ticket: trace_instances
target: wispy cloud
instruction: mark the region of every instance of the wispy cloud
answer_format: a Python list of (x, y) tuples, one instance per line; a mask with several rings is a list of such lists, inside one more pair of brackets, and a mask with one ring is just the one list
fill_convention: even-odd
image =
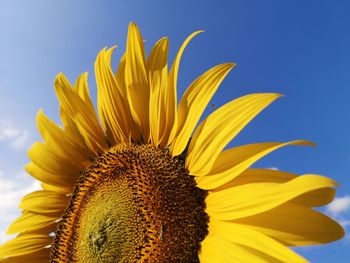
[(341, 197), (336, 197), (333, 201), (333, 202), (326, 206), (326, 213), (333, 218), (340, 224), (342, 225), (345, 230), (346, 234), (344, 239), (342, 239), (348, 243), (350, 240), (350, 233), (349, 229), (350, 223), (350, 195), (346, 195)]
[(13, 149), (17, 150), (26, 149), (30, 140), (29, 132), (27, 130), (16, 127), (11, 123), (7, 121), (0, 120), (0, 143), (4, 143), (10, 145)]
[(346, 195), (347, 196), (339, 197), (335, 198), (333, 202), (329, 204), (326, 208), (326, 211), (331, 215), (335, 217), (341, 216), (343, 214), (347, 212), (350, 212), (350, 196)]
[(9, 179), (10, 178), (4, 171), (0, 171), (0, 191), (1, 195), (0, 210), (0, 244), (7, 240), (12, 236), (6, 236), (6, 231), (10, 223), (20, 215), (20, 211), (18, 207), (22, 197), (26, 194), (36, 190), (40, 189), (40, 182), (32, 180), (29, 176), (24, 174), (24, 172), (16, 175)]
[(339, 223), (344, 227), (349, 226), (350, 224), (350, 220), (340, 220)]

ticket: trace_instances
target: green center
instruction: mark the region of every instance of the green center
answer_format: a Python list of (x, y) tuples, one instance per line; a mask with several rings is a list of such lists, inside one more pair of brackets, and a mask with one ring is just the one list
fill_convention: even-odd
[(76, 186), (69, 206), (63, 215), (63, 219), (59, 224), (51, 250), (50, 262), (79, 262), (83, 263), (110, 262), (199, 262), (198, 257), (201, 242), (207, 234), (207, 226), (208, 218), (205, 212), (205, 200), (206, 192), (196, 187), (193, 176), (190, 176), (184, 167), (184, 161), (179, 157), (172, 157), (166, 149), (157, 149), (150, 145), (119, 145), (112, 148), (106, 153), (95, 160), (81, 176)]

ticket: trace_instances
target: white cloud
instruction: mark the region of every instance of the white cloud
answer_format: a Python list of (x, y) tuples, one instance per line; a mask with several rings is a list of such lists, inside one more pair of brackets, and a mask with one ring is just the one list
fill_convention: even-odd
[(20, 129), (14, 126), (9, 122), (0, 120), (0, 142), (3, 142), (9, 144), (10, 146), (16, 150), (19, 150), (27, 148), (30, 141), (30, 137), (28, 131), (24, 129)]
[(40, 183), (32, 179), (27, 175), (24, 172), (9, 179), (9, 177), (5, 178), (5, 172), (0, 171), (0, 191), (1, 195), (0, 210), (0, 244), (7, 240), (11, 238), (11, 236), (6, 235), (6, 231), (11, 222), (15, 219), (20, 215), (20, 209), (17, 208), (23, 196), (29, 193), (40, 189)]
[(280, 169), (277, 167), (269, 167), (266, 169), (274, 170), (278, 171)]
[(350, 224), (350, 220), (340, 220), (339, 223), (344, 227), (349, 226)]
[(350, 196), (346, 195), (347, 196), (339, 197), (335, 198), (333, 202), (329, 204), (326, 208), (326, 211), (330, 214), (335, 217), (337, 217), (346, 212), (350, 211)]
[(329, 204), (326, 208), (326, 213), (330, 216), (334, 218), (340, 225), (342, 225), (345, 230), (345, 236), (343, 240), (349, 243), (350, 239), (350, 231), (348, 230), (350, 225), (350, 195), (346, 195), (342, 197), (336, 197), (333, 201), (333, 202)]

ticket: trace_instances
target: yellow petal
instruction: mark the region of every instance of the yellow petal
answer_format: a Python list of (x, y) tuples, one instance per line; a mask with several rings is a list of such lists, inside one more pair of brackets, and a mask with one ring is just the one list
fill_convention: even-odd
[(127, 42), (126, 46), (125, 63), (125, 80), (131, 113), (137, 125), (142, 131), (143, 138), (145, 142), (148, 142), (150, 133), (149, 128), (149, 90), (148, 79), (146, 71), (146, 61), (143, 40), (140, 31), (134, 23), (130, 23), (129, 25)]
[(84, 138), (80, 132), (78, 127), (76, 123), (62, 107), (60, 107), (60, 114), (63, 126), (64, 129), (68, 137), (81, 147), (85, 153), (89, 156), (90, 160), (96, 157), (96, 154), (92, 151), (89, 148), (85, 142)]
[(17, 263), (30, 262), (41, 263), (45, 263), (49, 262), (50, 252), (50, 248), (42, 248), (44, 249), (36, 250), (35, 252), (23, 254), (23, 255), (16, 256), (5, 258), (7, 259), (1, 259), (0, 257), (0, 262), (7, 263)]
[[(284, 171), (268, 169), (260, 168), (249, 168), (244, 171), (240, 174), (234, 179), (223, 185), (211, 191), (219, 191), (241, 185), (253, 183), (268, 182), (280, 183), (284, 183), (289, 181), (297, 177), (298, 175)], [(202, 177), (196, 177), (197, 179)]]
[(117, 85), (121, 92), (126, 98), (127, 94), (125, 79), (125, 68), (126, 58), (125, 53), (124, 53), (121, 58), (118, 66), (117, 69), (116, 76), (115, 74), (116, 78)]
[(207, 117), (196, 130), (190, 143), (186, 160), (186, 167), (192, 175), (203, 175), (208, 174), (214, 163), (217, 157), (227, 144), (260, 112), (280, 96), (280, 94), (261, 93), (263, 94), (253, 94), (241, 97), (235, 100), (230, 102), (218, 109)]
[[(115, 145), (116, 143), (112, 133), (111, 127), (108, 125), (106, 113), (102, 106), (104, 104), (103, 102), (103, 98), (101, 101), (101, 88), (99, 87), (103, 87), (104, 84), (102, 84), (96, 69), (98, 61), (101, 51), (98, 55), (95, 62), (95, 78), (97, 86), (97, 105), (98, 115), (101, 122), (101, 125), (106, 134), (106, 141), (107, 139), (109, 145)], [(105, 49), (102, 50), (105, 51)], [(80, 93), (79, 94), (81, 97)]]
[[(15, 237), (17, 238), (11, 240), (0, 246), (0, 258), (4, 257), (17, 256), (28, 254), (32, 253), (36, 251), (40, 251), (42, 249), (46, 246), (49, 245), (52, 239), (50, 236), (46, 235), (22, 235), (22, 236)], [(38, 257), (42, 254), (38, 253), (37, 255)]]
[(99, 124), (95, 111), (91, 111), (91, 108), (88, 107), (89, 103), (87, 103), (81, 98), (77, 92), (72, 89), (68, 81), (61, 72), (56, 78), (55, 83), (55, 90), (61, 106), (66, 113), (75, 121), (80, 133), (89, 149), (97, 156), (103, 152), (103, 150), (109, 148), (105, 139), (105, 135), (102, 129)]
[(69, 159), (69, 156), (60, 156), (53, 150), (46, 145), (40, 142), (35, 142), (32, 146), (28, 152), (28, 155), (34, 164), (45, 170), (54, 174), (63, 174), (62, 179), (67, 178), (67, 180), (76, 180), (80, 173), (80, 170), (69, 162), (67, 159)]
[(32, 212), (42, 214), (55, 214), (62, 215), (68, 203), (69, 199), (66, 195), (60, 194), (56, 192), (45, 190), (39, 190), (41, 191), (36, 191), (26, 195), (22, 199), (19, 208)]
[(158, 146), (160, 143), (163, 147), (168, 142), (168, 138), (169, 134), (165, 134), (167, 130), (165, 125), (168, 118), (172, 118), (172, 116), (168, 116), (165, 114), (169, 113), (166, 110), (170, 101), (166, 101), (169, 99), (167, 83), (168, 81), (168, 70), (167, 66), (168, 52), (168, 43), (167, 38), (163, 38), (156, 43), (151, 52), (147, 64), (148, 72), (150, 89), (149, 110), (149, 120), (151, 141), (153, 145)]
[[(57, 230), (57, 226), (59, 222), (59, 220), (57, 220), (51, 224), (49, 224), (40, 228), (34, 229), (29, 231), (25, 231), (20, 233), (19, 232), (17, 236), (26, 235), (52, 235), (53, 232)], [(28, 213), (28, 211), (25, 211), (25, 213)]]
[(197, 186), (200, 188), (208, 190), (217, 188), (232, 180), (257, 161), (263, 157), (276, 150), (285, 146), (292, 145), (314, 145), (307, 141), (303, 141), (294, 141), (283, 143), (274, 142), (260, 143), (245, 145), (237, 147), (221, 152), (215, 162), (211, 170), (207, 175), (196, 178)]
[[(49, 148), (54, 149), (54, 151), (68, 162), (77, 167), (78, 170), (85, 169), (91, 162), (88, 155), (85, 153), (83, 148), (68, 136), (63, 129), (53, 122), (40, 110), (37, 115), (37, 122), (38, 128), (42, 136), (45, 141), (49, 146)], [(71, 158), (64, 158), (71, 155), (74, 156), (74, 160)]]
[(244, 224), (289, 246), (298, 246), (322, 244), (331, 242), (342, 238), (344, 234), (343, 228), (333, 220), (319, 212), (303, 206), (290, 203), (287, 203), (263, 213), (248, 217), (232, 221), (234, 222)]
[(33, 177), (38, 180), (49, 185), (52, 185), (61, 188), (63, 192), (71, 192), (72, 189), (76, 182), (78, 175), (73, 174), (73, 175), (68, 174), (64, 173), (60, 174), (56, 174), (51, 171), (48, 171), (31, 162), (25, 166), (25, 170)]
[(209, 234), (204, 240), (201, 244), (201, 250), (199, 254), (199, 258), (201, 263), (213, 263), (211, 262), (220, 263), (248, 263), (252, 262), (257, 263), (268, 263), (272, 262), (267, 260), (266, 256), (264, 257), (255, 250), (250, 249), (246, 247), (238, 245), (228, 241), (217, 235), (213, 235)]
[(227, 222), (211, 219), (209, 226), (209, 233), (220, 236), (221, 237), (232, 243), (250, 248), (257, 251), (262, 254), (264, 258), (269, 259), (267, 262), (306, 262), (306, 260), (297, 254), (280, 243), (269, 237), (259, 232), (248, 226), (231, 222)]
[(168, 81), (168, 90), (167, 88), (168, 95), (168, 99), (167, 114), (168, 118), (166, 121), (166, 126), (167, 130), (166, 134), (169, 134), (167, 145), (169, 145), (173, 140), (178, 131), (177, 124), (178, 120), (177, 113), (177, 82), (179, 67), (181, 60), (182, 55), (186, 47), (193, 38), (204, 31), (196, 31), (189, 36), (184, 42), (181, 46), (176, 56), (170, 71)]
[[(125, 104), (126, 102), (130, 113), (131, 115), (131, 111), (128, 102), (128, 98), (126, 86), (125, 77), (125, 69), (126, 59), (125, 52), (119, 62), (119, 63), (116, 74), (116, 79), (117, 85), (123, 95), (125, 99)], [(130, 125), (131, 133), (131, 138), (135, 141), (140, 141), (141, 132), (140, 128), (132, 118), (131, 121)]]
[(318, 189), (307, 193), (292, 200), (293, 203), (298, 204), (305, 206), (312, 207), (317, 207), (326, 205), (333, 201), (336, 192), (334, 188), (321, 188), (323, 189)]
[[(81, 98), (84, 102), (84, 107), (87, 108), (87, 111), (94, 113), (94, 117), (96, 117), (94, 106), (91, 99), (88, 86), (88, 74), (89, 73), (85, 72), (78, 77), (73, 88), (76, 92)], [(74, 122), (74, 127), (78, 132), (80, 134), (74, 134), (73, 139), (78, 142), (82, 141), (83, 147), (84, 147), (84, 151), (94, 158), (95, 156), (88, 147), (85, 142), (85, 140), (82, 136), (77, 125)], [(69, 84), (68, 79), (66, 83), (69, 87)], [(73, 126), (70, 122), (68, 126)], [(68, 128), (73, 128), (71, 127), (65, 127), (65, 129)], [(66, 121), (62, 120), (64, 124), (64, 122)]]
[(216, 66), (208, 70), (194, 81), (193, 81), (184, 94), (180, 102), (178, 109), (178, 120), (177, 133), (172, 145), (171, 151), (173, 156), (180, 155), (185, 149), (192, 133), (208, 103), (225, 77), (234, 66), (232, 63), (224, 63)]
[(111, 133), (112, 139), (113, 142), (118, 143), (130, 142), (131, 138), (131, 133), (133, 121), (127, 100), (127, 96), (124, 89), (119, 87), (111, 67), (111, 58), (114, 48), (107, 50), (103, 49), (98, 55), (95, 64), (96, 79), (98, 90), (98, 104), (99, 114), (105, 129)]
[(86, 105), (86, 107), (88, 107), (90, 111), (94, 111), (94, 107), (90, 96), (88, 85), (88, 72), (84, 72), (86, 73), (82, 73), (77, 79), (74, 85), (73, 89), (75, 89), (77, 93), (82, 98)]
[(11, 224), (7, 231), (7, 234), (11, 234), (27, 232), (41, 229), (49, 226), (52, 225), (52, 226), (56, 224), (55, 221), (59, 218), (49, 216), (36, 214), (29, 212), (25, 211), (21, 216), (11, 223)]
[(212, 235), (209, 234), (204, 240), (201, 244), (201, 250), (199, 254), (200, 263), (210, 263), (214, 262), (219, 263), (240, 263), (240, 262), (235, 254), (234, 250), (235, 246), (230, 246), (229, 242), (218, 236)]
[(317, 175), (303, 175), (305, 176), (300, 176), (288, 182), (280, 184), (274, 183), (258, 183), (243, 185), (215, 192), (210, 192), (206, 199), (207, 208), (206, 210), (208, 214), (222, 220), (228, 220), (241, 218), (264, 212), (296, 198), (314, 190), (336, 186), (336, 183), (329, 178)]
[(73, 185), (69, 187), (63, 187), (57, 186), (50, 184), (45, 183), (41, 183), (42, 189), (45, 190), (52, 191), (60, 194), (69, 195), (72, 193), (72, 188), (76, 185)]
[[(298, 175), (278, 170), (251, 168), (246, 170), (240, 174), (235, 178), (227, 183), (211, 191), (215, 192), (241, 185), (252, 183), (266, 182), (283, 183), (287, 182), (297, 177)], [(331, 188), (322, 188), (307, 193), (295, 198), (291, 202), (302, 205), (312, 207), (322, 206), (327, 204), (331, 202), (334, 198), (335, 193), (335, 189)], [(203, 177), (195, 177), (196, 181)]]

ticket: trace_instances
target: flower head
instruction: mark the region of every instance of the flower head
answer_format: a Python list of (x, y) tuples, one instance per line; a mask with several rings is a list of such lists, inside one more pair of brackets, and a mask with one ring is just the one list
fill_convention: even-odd
[(233, 67), (233, 63), (220, 64), (210, 69), (194, 80), (177, 104), (177, 80), (180, 61), (185, 47), (199, 31), (189, 36), (182, 45), (169, 71), (168, 68), (168, 38), (159, 39), (146, 59), (142, 37), (136, 25), (131, 23), (129, 27), (126, 51), (121, 59), (116, 74), (111, 67), (111, 58), (114, 48), (104, 49), (97, 55), (95, 70), (98, 91), (97, 114), (90, 98), (86, 72), (79, 77), (73, 87), (61, 72), (55, 80), (55, 89), (59, 101), (62, 126), (55, 124), (40, 110), (36, 122), (44, 141), (35, 143), (29, 151), (31, 162), (25, 167), (29, 174), (42, 183), (42, 189), (24, 196), (20, 205), (24, 213), (8, 228), (8, 234), (19, 234), (0, 247), (0, 262), (7, 262), (245, 262), (306, 262), (303, 258), (287, 247), (327, 243), (343, 237), (343, 230), (336, 222), (312, 208), (322, 206), (333, 200), (336, 183), (327, 177), (313, 174), (301, 175), (275, 170), (250, 167), (258, 160), (279, 148), (291, 145), (313, 145), (307, 141), (273, 142), (255, 143), (226, 149), (227, 144), (257, 115), (281, 95), (270, 93), (251, 94), (234, 100), (217, 109), (197, 126), (201, 116), (220, 83)]

